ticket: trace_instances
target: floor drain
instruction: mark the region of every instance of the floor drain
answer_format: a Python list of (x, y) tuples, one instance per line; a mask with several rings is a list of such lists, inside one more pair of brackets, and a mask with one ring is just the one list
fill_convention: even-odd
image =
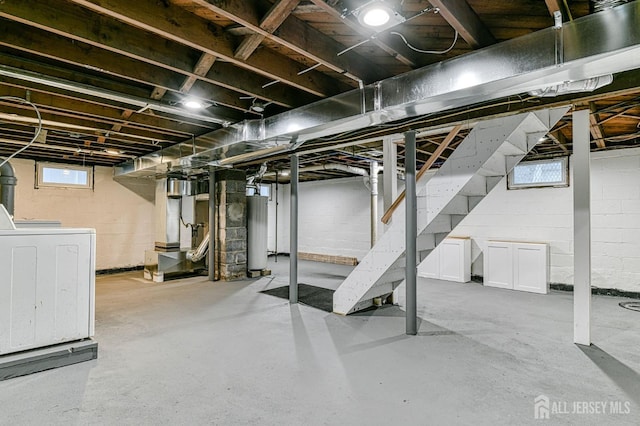
[(620, 306), (623, 308), (635, 311), (639, 311), (640, 313), (640, 302), (620, 302), (619, 305)]

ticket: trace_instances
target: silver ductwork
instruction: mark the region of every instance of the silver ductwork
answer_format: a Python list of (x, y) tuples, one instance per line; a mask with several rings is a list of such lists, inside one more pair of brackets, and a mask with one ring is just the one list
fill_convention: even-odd
[(534, 90), (529, 92), (530, 95), (538, 97), (553, 97), (565, 94), (591, 92), (597, 89), (605, 86), (613, 82), (613, 75), (609, 74), (607, 75), (576, 81), (569, 81), (544, 88)]
[(209, 233), (206, 233), (203, 239), (199, 245), (196, 249), (188, 250), (186, 254), (186, 259), (192, 262), (199, 262), (203, 260), (208, 251), (209, 245), (209, 237), (210, 239)]
[(14, 216), (15, 206), (15, 187), (17, 183), (17, 179), (13, 168), (9, 162), (4, 162), (0, 167), (0, 204), (4, 205), (6, 209), (11, 216)]
[(589, 1), (591, 12), (600, 12), (606, 10), (610, 8), (616, 7), (626, 3), (633, 0), (591, 0)]
[(294, 149), (301, 143), (317, 138), (492, 100), (554, 86), (640, 68), (640, 2), (636, 1), (566, 23), (560, 28), (550, 28), (484, 48), (465, 55), (422, 68), (261, 120), (249, 120), (207, 134), (196, 139), (195, 146), (189, 141), (116, 166), (115, 175), (145, 176), (166, 173), (173, 170), (205, 168), (209, 165), (230, 165), (236, 160), (266, 155), (266, 151)]
[[(369, 176), (368, 171), (364, 169), (343, 164), (335, 163), (329, 163), (325, 164), (305, 167), (301, 167), (298, 169), (298, 173), (302, 173), (324, 171), (341, 171), (352, 174), (366, 177)], [(291, 171), (290, 169), (284, 169), (277, 172), (281, 175), (282, 176), (286, 176), (290, 175)], [(263, 175), (265, 177), (275, 177), (276, 172), (270, 172)]]

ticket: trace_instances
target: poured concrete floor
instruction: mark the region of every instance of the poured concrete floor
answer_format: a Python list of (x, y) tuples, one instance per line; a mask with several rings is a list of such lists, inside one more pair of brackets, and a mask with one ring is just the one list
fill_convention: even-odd
[[(542, 394), (550, 398), (551, 424), (640, 425), (640, 313), (618, 307), (621, 298), (598, 296), (593, 298), (593, 339), (596, 346), (584, 349), (572, 344), (572, 294), (561, 292), (539, 295), (489, 288), (473, 283), (463, 284), (423, 279), (419, 280), (419, 336), (406, 336), (402, 307), (390, 307), (346, 317), (342, 317), (257, 292), (288, 283), (288, 259), (280, 258), (278, 264), (270, 263), (274, 276), (237, 282), (211, 283), (200, 277), (155, 284), (144, 281), (139, 272), (100, 277), (97, 281), (96, 339), (99, 343), (99, 360), (0, 382), (0, 425), (90, 424), (173, 425), (191, 424), (248, 425), (390, 425), (443, 425), (447, 424), (500, 425), (542, 424), (534, 418), (534, 398)], [(333, 288), (349, 273), (351, 267), (300, 262), (300, 282)], [(613, 406), (624, 414), (610, 414)]]

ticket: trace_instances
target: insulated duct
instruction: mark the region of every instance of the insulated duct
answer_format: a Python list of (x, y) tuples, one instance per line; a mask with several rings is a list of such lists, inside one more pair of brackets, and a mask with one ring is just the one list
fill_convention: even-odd
[(9, 162), (5, 162), (0, 167), (0, 204), (4, 205), (6, 209), (11, 216), (14, 216), (15, 203), (15, 187), (17, 183), (17, 179), (13, 168)]
[(224, 164), (230, 165), (239, 160), (266, 155), (266, 150), (290, 150), (309, 140), (479, 103), (520, 94), (539, 89), (640, 68), (640, 0), (564, 23), (560, 29), (552, 27), (510, 40), (369, 85), (261, 120), (247, 120), (196, 138), (195, 147), (188, 141), (119, 165), (115, 171), (115, 175), (147, 176), (182, 169), (196, 169)]
[(613, 76), (609, 74), (607, 75), (601, 76), (583, 80), (566, 82), (540, 89), (534, 90), (529, 92), (530, 95), (538, 97), (553, 97), (570, 93), (575, 93), (590, 92), (613, 82)]
[[(329, 171), (333, 170), (337, 171), (341, 171), (352, 174), (368, 177), (369, 173), (364, 169), (360, 168), (342, 164), (329, 163), (329, 164), (318, 165), (314, 166), (303, 167), (299, 168), (298, 173), (314, 172), (321, 171)], [(289, 175), (291, 174), (291, 170), (285, 170), (287, 169), (279, 171), (280, 176)], [(269, 172), (271, 173), (266, 173), (262, 176), (270, 177), (275, 176), (275, 172)]]
[(630, 0), (589, 0), (590, 11), (593, 13), (600, 12), (606, 10), (610, 8), (616, 7), (629, 2)]

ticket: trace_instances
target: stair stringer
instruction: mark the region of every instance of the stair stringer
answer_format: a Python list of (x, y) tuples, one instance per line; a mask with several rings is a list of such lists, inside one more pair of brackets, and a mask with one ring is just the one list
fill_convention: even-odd
[[(442, 221), (451, 220), (453, 213), (457, 216), (456, 225), (459, 221), (460, 212), (444, 213), (447, 207), (460, 201), (460, 197), (467, 198), (467, 214), (470, 210), (469, 196), (458, 194), (471, 186), (478, 188), (477, 175), (493, 178), (504, 177), (508, 172), (562, 116), (567, 109), (563, 107), (554, 109), (491, 119), (479, 123), (431, 178), (426, 177), (418, 181), (417, 208), (418, 235), (435, 232), (432, 225), (442, 226)], [(334, 313), (348, 314), (372, 305), (371, 299), (388, 293), (402, 282), (392, 270), (392, 281), (383, 276), (393, 267), (401, 264), (405, 253), (405, 212), (403, 201), (393, 216), (391, 226), (334, 293)], [(452, 230), (452, 225), (449, 229), (437, 231), (439, 238), (435, 239), (435, 246)], [(489, 191), (499, 179), (493, 179)], [(488, 191), (475, 197), (484, 197)]]

